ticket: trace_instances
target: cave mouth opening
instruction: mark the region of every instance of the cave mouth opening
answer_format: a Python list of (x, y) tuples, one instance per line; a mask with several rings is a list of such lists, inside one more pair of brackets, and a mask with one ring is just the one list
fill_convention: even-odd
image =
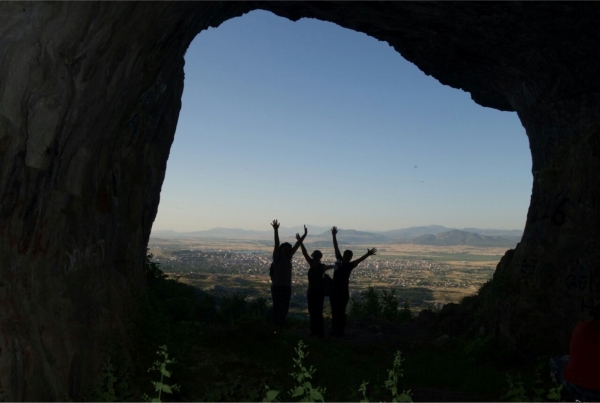
[(295, 23), (266, 11), (256, 10), (198, 34), (186, 52), (185, 83), (180, 114), (154, 229), (190, 231), (220, 227), (270, 230), (268, 224), (274, 217), (289, 225), (313, 224), (371, 231), (383, 231), (406, 227), (437, 224), (452, 228), (523, 228), (531, 190), (531, 158), (523, 129), (515, 113), (494, 110), (476, 105), (467, 93), (450, 88), (425, 75), (386, 43), (328, 22), (304, 18)]
[[(2, 255), (8, 285), (19, 297), (2, 319), (27, 318), (29, 333), (12, 339), (21, 346), (0, 360), (6, 371), (1, 383), (12, 386), (11, 400), (45, 399), (46, 382), (61, 397), (70, 373), (81, 373), (72, 354), (79, 352), (81, 361), (98, 361), (98, 332), (90, 337), (90, 323), (99, 331), (126, 329), (128, 300), (136, 298), (150, 229), (180, 228), (160, 225), (162, 216), (175, 220), (175, 210), (168, 212), (169, 198), (177, 199), (183, 222), (206, 223), (214, 211), (227, 211), (224, 198), (242, 214), (231, 218), (252, 217), (262, 229), (275, 217), (288, 226), (302, 222), (360, 229), (347, 218), (364, 217), (369, 224), (383, 221), (390, 229), (413, 224), (393, 221), (394, 216), (442, 224), (436, 217), (461, 219), (458, 208), (478, 200), (489, 211), (468, 210), (468, 218), (495, 217), (510, 228), (510, 214), (494, 203), (516, 206), (503, 182), (482, 181), (490, 167), (502, 167), (496, 176), (513, 185), (531, 164), (519, 168), (516, 154), (528, 148), (513, 142), (490, 117), (504, 114), (477, 107), (478, 113), (490, 113), (480, 120), (455, 114), (460, 103), (440, 96), (418, 103), (427, 93), (425, 87), (415, 90), (409, 85), (416, 81), (397, 66), (387, 73), (348, 76), (360, 62), (347, 62), (335, 67), (311, 56), (333, 71), (333, 79), (322, 79), (319, 86), (348, 79), (330, 92), (337, 99), (307, 95), (308, 105), (327, 112), (322, 121), (287, 104), (276, 105), (300, 114), (293, 121), (272, 105), (263, 112), (266, 124), (258, 131), (239, 113), (258, 103), (266, 88), (254, 88), (250, 102), (237, 95), (223, 109), (228, 119), (242, 127), (235, 138), (212, 130), (206, 118), (198, 125), (215, 138), (227, 140), (223, 150), (210, 146), (206, 135), (194, 135), (202, 147), (179, 141), (175, 142), (157, 222), (157, 207), (182, 95), (183, 55), (192, 37), (207, 26), (218, 24), (255, 7), (264, 7), (292, 20), (311, 15), (385, 39), (424, 71), (448, 85), (470, 91), (478, 104), (518, 112), (531, 142), (535, 173), (525, 237), (516, 249), (507, 253), (497, 270), (516, 287), (499, 288), (492, 301), (480, 299), (491, 312), (492, 327), (513, 344), (540, 351), (542, 346), (561, 347), (576, 319), (582, 316), (579, 302), (594, 291), (564, 288), (563, 272), (584, 264), (593, 276), (598, 258), (592, 243), (596, 237), (597, 122), (595, 108), (599, 97), (585, 90), (597, 79), (588, 41), (580, 38), (591, 33), (596, 10), (549, 5), (542, 10), (521, 4), (459, 7), (435, 3), (393, 3), (347, 7), (332, 3), (183, 3), (150, 6), (108, 2), (91, 8), (73, 3), (31, 3), (26, 7), (3, 4), (5, 63), (3, 126), (2, 149), (3, 178), (2, 227), (13, 236), (3, 238)], [(194, 166), (177, 176), (177, 147), (181, 142), (198, 160), (208, 164), (207, 152), (219, 158), (212, 171), (221, 173), (230, 167), (241, 180), (219, 177), (215, 186)], [(212, 201), (214, 209), (184, 194), (170, 194), (171, 178), (192, 177), (194, 184), (181, 184), (206, 199), (231, 188), (237, 192)], [(420, 105), (416, 110), (432, 112), (436, 130), (400, 125), (403, 120), (415, 124), (419, 115), (408, 107)], [(268, 207), (268, 218), (254, 213), (248, 201), (254, 197), (242, 185), (261, 191), (253, 202)], [(238, 147), (254, 156), (251, 167), (233, 167)], [(42, 335), (36, 329), (45, 326), (55, 348), (51, 357), (43, 354)], [(283, 86), (283, 92), (297, 96), (315, 87), (304, 82), (297, 88)], [(315, 208), (330, 204), (340, 216), (326, 216), (322, 222)], [(384, 130), (375, 128), (386, 109), (396, 118)], [(304, 120), (325, 129), (293, 133)], [(352, 175), (347, 168), (350, 157), (362, 163), (360, 172)], [(350, 53), (368, 62), (355, 37)], [(482, 142), (495, 153), (468, 153)], [(310, 49), (318, 51), (326, 36), (313, 37)], [(252, 172), (258, 161), (270, 166), (267, 174)], [(474, 127), (455, 125), (452, 120), (473, 125), (479, 135), (463, 139)], [(286, 185), (294, 197), (288, 200), (276, 192)], [(336, 120), (344, 112), (367, 121)], [(235, 77), (228, 63), (220, 67), (231, 82)], [(334, 46), (321, 53), (337, 56), (344, 47)], [(382, 106), (366, 96), (374, 92), (385, 100)], [(416, 172), (437, 180), (431, 188), (431, 180), (417, 181)], [(274, 124), (274, 116), (286, 118), (283, 130)], [(92, 371), (82, 367), (82, 382), (91, 379)], [(321, 161), (336, 162), (330, 169), (318, 169)], [(260, 132), (277, 133), (260, 144)], [(291, 64), (279, 69), (295, 79)], [(375, 87), (373, 78), (385, 77), (385, 86)], [(293, 207), (290, 200), (306, 201), (301, 209)], [(399, 87), (391, 84), (400, 77), (408, 80)], [(103, 245), (98, 254), (89, 252), (94, 245)], [(434, 162), (440, 162), (431, 172), (422, 172)], [(250, 144), (268, 152), (254, 154)], [(300, 159), (290, 153), (304, 147)], [(8, 372), (27, 374), (13, 380)], [(236, 18), (216, 30), (221, 34)], [(277, 65), (269, 52), (262, 58)], [(283, 35), (271, 33), (270, 38), (283, 40)], [(58, 371), (48, 370), (55, 358)], [(527, 182), (521, 195), (532, 192)], [(205, 79), (204, 91), (215, 81)], [(366, 167), (379, 167), (379, 172), (365, 171)], [(257, 71), (244, 63), (244, 72)], [(356, 194), (370, 196), (361, 203)], [(566, 219), (553, 220), (556, 211)], [(258, 83), (245, 76), (242, 83)], [(265, 185), (254, 181), (268, 176)], [(14, 301), (5, 292), (3, 302)], [(37, 354), (29, 355), (28, 342)], [(527, 324), (544, 323), (543, 329)], [(208, 29), (197, 38), (208, 38)], [(444, 109), (435, 102), (445, 99)], [(389, 62), (374, 67), (396, 66)]]
[[(307, 223), (310, 228), (307, 245), (330, 251), (324, 238), (331, 226), (368, 232), (359, 242), (359, 246), (381, 244), (387, 237), (391, 243), (406, 241), (390, 231), (402, 228), (437, 225), (445, 229), (432, 229), (434, 234), (457, 229), (474, 232), (480, 229), (512, 230), (524, 228), (532, 177), (524, 173), (532, 167), (525, 134), (515, 113), (503, 112), (475, 105), (468, 94), (440, 84), (417, 69), (388, 45), (364, 34), (312, 18), (293, 22), (265, 11), (258, 10), (198, 34), (186, 52), (185, 81), (181, 110), (152, 237), (159, 238), (171, 230), (200, 238), (248, 239), (254, 235), (232, 229), (260, 231), (258, 248), (272, 248), (271, 220), (276, 219), (294, 231), (282, 231), (282, 241), (294, 242), (293, 233)], [(482, 282), (487, 281), (503, 253), (520, 241), (513, 236), (514, 243), (499, 244)], [(486, 241), (457, 239), (466, 235), (456, 234), (457, 240), (439, 242), (479, 242), (485, 245)], [(468, 266), (468, 250), (456, 263)], [(493, 232), (484, 232), (483, 237), (495, 236)]]

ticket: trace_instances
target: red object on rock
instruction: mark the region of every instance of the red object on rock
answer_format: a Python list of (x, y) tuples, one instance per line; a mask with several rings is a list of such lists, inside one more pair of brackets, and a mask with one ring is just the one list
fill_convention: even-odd
[(567, 381), (581, 387), (594, 390), (600, 390), (600, 321), (596, 320), (579, 322), (573, 331), (570, 343), (570, 352), (569, 361), (564, 371), (563, 377)]

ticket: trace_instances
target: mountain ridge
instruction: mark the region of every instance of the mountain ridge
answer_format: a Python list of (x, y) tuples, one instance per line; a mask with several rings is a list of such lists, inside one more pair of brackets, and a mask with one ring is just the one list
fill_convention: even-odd
[[(352, 229), (338, 229), (338, 244), (343, 245), (353, 245), (364, 244), (378, 245), (387, 244), (412, 244), (450, 246), (458, 245), (511, 247), (520, 241), (522, 234), (521, 230), (487, 229), (470, 228), (484, 233), (455, 229), (437, 225), (413, 227), (388, 231), (360, 231)], [(186, 232), (178, 232), (171, 230), (158, 230), (152, 232), (151, 237), (173, 239), (181, 238), (204, 239), (269, 240), (273, 238), (273, 230), (260, 231), (218, 227), (210, 230)], [(331, 228), (307, 225), (309, 233), (305, 243), (314, 246), (326, 246), (331, 244)], [(281, 241), (293, 242), (295, 234), (303, 232), (303, 227), (298, 226), (294, 227), (280, 227), (279, 232)]]
[(513, 247), (521, 240), (521, 236), (511, 236), (513, 235), (498, 236), (480, 235), (482, 234), (459, 230), (453, 230), (437, 234), (427, 234), (412, 239), (399, 242), (400, 243), (426, 245), (449, 246), (463, 245), (485, 247)]

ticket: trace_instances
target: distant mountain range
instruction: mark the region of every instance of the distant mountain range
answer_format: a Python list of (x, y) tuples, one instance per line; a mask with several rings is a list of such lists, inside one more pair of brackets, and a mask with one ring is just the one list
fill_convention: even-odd
[[(522, 230), (487, 229), (467, 228), (460, 230), (437, 225), (431, 225), (379, 232), (372, 232), (338, 229), (338, 245), (367, 245), (400, 244), (439, 245), (447, 246), (460, 245), (487, 247), (514, 247), (522, 238)], [(169, 230), (152, 231), (151, 238), (174, 239), (203, 239), (271, 240), (273, 236), (273, 230), (260, 231), (229, 228), (215, 228), (210, 230), (189, 232), (177, 232)], [(329, 227), (307, 225), (309, 234), (305, 243), (315, 247), (331, 246), (331, 233)], [(280, 227), (279, 232), (281, 241), (293, 242), (296, 233), (303, 233), (303, 227)]]
[(423, 235), (400, 243), (406, 243), (424, 245), (437, 245), (444, 246), (463, 245), (485, 247), (513, 247), (521, 240), (521, 236), (508, 235), (502, 236), (495, 236), (481, 235), (476, 233), (458, 230), (452, 230), (436, 234), (429, 234)]
[[(174, 239), (175, 238), (201, 238), (224, 239), (245, 239), (252, 240), (273, 239), (273, 229), (261, 231), (240, 229), (238, 228), (223, 228), (219, 227), (208, 230), (189, 232), (178, 232), (170, 230), (164, 230), (152, 231), (151, 237), (156, 238)], [(294, 237), (296, 233), (302, 234), (305, 229), (299, 225), (294, 227), (280, 227), (279, 232), (280, 238)], [(309, 233), (321, 233), (330, 230), (330, 227), (306, 225)]]
[(453, 229), (442, 226), (436, 225), (431, 225), (427, 226), (412, 227), (382, 232), (377, 232), (380, 234), (390, 238), (394, 240), (398, 240), (411, 239), (423, 235), (431, 234), (433, 235), (445, 232)]
[[(394, 239), (388, 237), (377, 233), (352, 230), (348, 230), (338, 229), (337, 239), (339, 245), (375, 245), (386, 244), (394, 242)], [(331, 247), (332, 245), (332, 235), (330, 229), (316, 236), (310, 236), (310, 231), (305, 243), (318, 247), (326, 246)]]

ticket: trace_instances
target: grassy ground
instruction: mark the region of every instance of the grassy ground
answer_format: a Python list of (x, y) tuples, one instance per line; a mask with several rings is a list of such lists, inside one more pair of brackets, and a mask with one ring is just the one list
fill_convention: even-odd
[[(265, 323), (247, 322), (231, 326), (213, 327), (205, 332), (202, 343), (195, 352), (198, 362), (197, 383), (186, 400), (203, 400), (254, 401), (265, 395), (252, 394), (264, 384), (273, 389), (285, 391), (290, 390), (294, 382), (288, 374), (292, 372), (294, 349), (300, 339), (308, 345), (309, 355), (305, 363), (316, 368), (313, 384), (326, 388), (325, 401), (360, 401), (358, 390), (362, 382), (368, 382), (367, 393), (371, 401), (388, 401), (392, 398), (383, 386), (393, 362), (394, 350), (390, 345), (356, 338), (342, 339), (327, 337), (321, 340), (306, 336), (308, 323), (297, 322), (287, 327), (282, 334), (273, 334)], [(506, 385), (504, 372), (479, 364), (474, 360), (464, 356), (461, 350), (437, 351), (429, 348), (404, 352), (404, 377), (401, 382), (401, 387), (413, 390), (415, 401), (499, 401)]]
[[(490, 361), (495, 352), (486, 339), (465, 340), (453, 339), (444, 343), (431, 343), (413, 323), (392, 323), (382, 319), (356, 318), (349, 320), (346, 334), (342, 339), (328, 336), (323, 339), (308, 337), (308, 322), (301, 315), (290, 315), (283, 331), (275, 333), (269, 322), (269, 307), (266, 300), (255, 300), (250, 303), (235, 297), (218, 301), (190, 286), (162, 278), (155, 265), (150, 274), (145, 316), (139, 325), (139, 352), (135, 357), (136, 367), (128, 384), (135, 385), (133, 393), (121, 395), (138, 401), (142, 392), (154, 397), (154, 387), (151, 382), (159, 380), (159, 374), (146, 372), (155, 360), (158, 346), (165, 345), (177, 362), (168, 366), (173, 376), (164, 383), (181, 385), (180, 392), (162, 395), (162, 401), (261, 401), (265, 396), (265, 386), (287, 393), (295, 383), (292, 378), (294, 349), (301, 339), (306, 343), (309, 354), (305, 361), (305, 367), (314, 366), (313, 385), (325, 388), (325, 401), (358, 401), (363, 398), (357, 391), (363, 382), (367, 382), (367, 396), (372, 401), (390, 401), (392, 397), (383, 386), (393, 362), (395, 351), (402, 350), (404, 376), (400, 382), (399, 389), (411, 389), (414, 401), (500, 401), (507, 390), (506, 373), (522, 372), (532, 377), (534, 368), (522, 368)], [(116, 368), (117, 377), (124, 377), (122, 369)], [(283, 400), (292, 400), (285, 394)]]

